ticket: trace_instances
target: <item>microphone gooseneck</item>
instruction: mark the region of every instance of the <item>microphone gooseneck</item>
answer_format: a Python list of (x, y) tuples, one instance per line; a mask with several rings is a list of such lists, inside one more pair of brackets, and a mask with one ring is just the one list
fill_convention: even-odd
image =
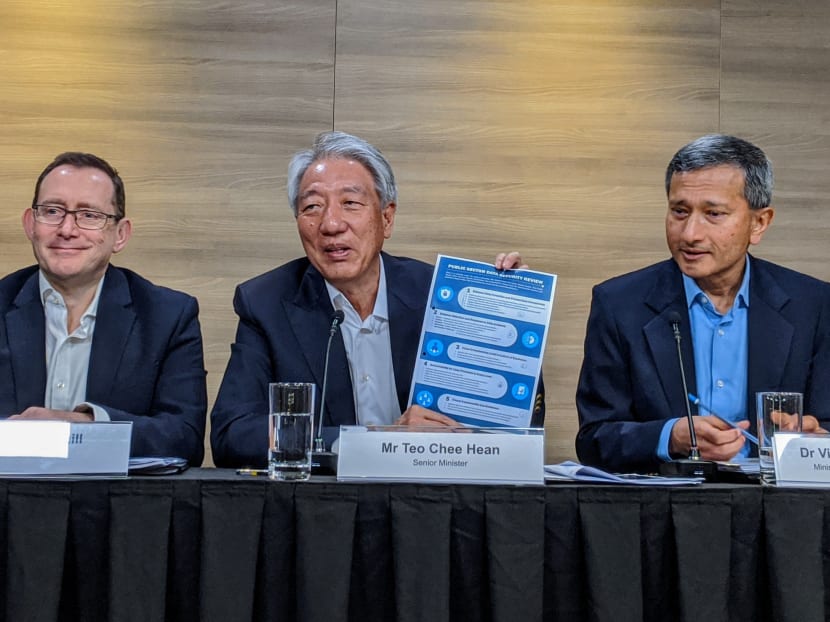
[(714, 482), (718, 477), (718, 471), (716, 462), (701, 459), (690, 404), (687, 397), (688, 391), (681, 345), (681, 333), (680, 328), (682, 320), (681, 314), (676, 311), (670, 311), (666, 317), (672, 328), (676, 345), (677, 354), (682, 384), (684, 401), (690, 438), (690, 449), (688, 458), (672, 460), (661, 464), (659, 470), (664, 476), (677, 477), (688, 477), (703, 478)]
[(324, 371), (319, 415), (314, 443), (314, 452), (325, 452), (324, 442), (322, 436), (322, 424), (324, 419), (325, 405), (327, 386), (327, 380), (329, 369), (329, 365), (330, 351), (333, 339), (345, 318), (345, 314), (343, 310), (337, 308), (332, 317), (327, 344), (324, 365)]
[(684, 399), (690, 436), (690, 448), (689, 459), (694, 460), (700, 460), (700, 454), (698, 446), (694, 427), (694, 423), (689, 401), (686, 397), (689, 394), (686, 380), (684, 363), (682, 355), (681, 342), (680, 324), (682, 320), (681, 316), (677, 311), (673, 311), (668, 314), (668, 319), (671, 324), (675, 340), (682, 383)]

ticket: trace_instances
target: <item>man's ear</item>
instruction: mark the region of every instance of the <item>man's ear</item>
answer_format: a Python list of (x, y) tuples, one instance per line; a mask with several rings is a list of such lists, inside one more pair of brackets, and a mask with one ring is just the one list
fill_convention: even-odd
[(396, 212), (396, 204), (390, 201), (382, 211), (381, 214), (383, 220), (384, 238), (387, 239), (391, 237), (394, 225), (394, 220)]
[(122, 218), (116, 225), (116, 239), (113, 248), (113, 253), (118, 253), (125, 247), (131, 236), (132, 232), (131, 221), (127, 218)]
[(752, 211), (752, 220), (750, 240), (750, 244), (754, 245), (760, 242), (765, 232), (769, 227), (774, 217), (774, 209), (771, 205), (767, 207)]
[(34, 216), (34, 211), (31, 207), (24, 210), (22, 217), (22, 222), (25, 234), (30, 241), (32, 242), (35, 223)]

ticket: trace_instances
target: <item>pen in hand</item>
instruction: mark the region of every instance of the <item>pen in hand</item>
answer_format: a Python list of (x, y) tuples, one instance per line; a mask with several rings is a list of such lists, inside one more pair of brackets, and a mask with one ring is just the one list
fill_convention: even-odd
[(688, 397), (691, 403), (701, 408), (707, 412), (712, 416), (725, 423), (731, 427), (739, 430), (744, 436), (746, 438), (757, 446), (759, 443), (757, 437), (753, 435), (733, 422), (719, 415), (713, 411), (706, 405), (702, 403), (698, 397), (689, 392)]

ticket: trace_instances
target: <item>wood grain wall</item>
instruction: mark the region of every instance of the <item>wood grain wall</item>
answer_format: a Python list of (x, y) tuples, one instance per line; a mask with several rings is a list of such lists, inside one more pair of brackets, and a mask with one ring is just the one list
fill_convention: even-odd
[(231, 300), (235, 284), (302, 253), (285, 199), (285, 168), (291, 152), (307, 146), (317, 132), (334, 128), (360, 134), (381, 148), (393, 163), (400, 185), (399, 217), (387, 250), (432, 261), (438, 252), (488, 260), (499, 250), (520, 249), (533, 267), (560, 275), (545, 369), (548, 390), (547, 459), (572, 458), (576, 419), (573, 400), (592, 284), (665, 257), (663, 168), (677, 147), (704, 133), (722, 131), (742, 135), (765, 147), (776, 165), (778, 216), (758, 254), (830, 280), (825, 198), (830, 192), (830, 70), (830, 9), (823, 0), (581, 0), (454, 0), (121, 0), (5, 0), (0, 6), (0, 274), (31, 263), (31, 251), (19, 224), (39, 172), (59, 151), (89, 150), (110, 160), (123, 174), (135, 236), (115, 262), (139, 271), (153, 281), (192, 293), (200, 299), (211, 402), (217, 391), (235, 329)]

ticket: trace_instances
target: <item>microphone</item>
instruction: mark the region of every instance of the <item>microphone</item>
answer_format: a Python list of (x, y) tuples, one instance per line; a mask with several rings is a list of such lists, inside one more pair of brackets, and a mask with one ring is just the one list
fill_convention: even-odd
[(689, 395), (686, 378), (684, 361), (682, 355), (680, 326), (682, 319), (680, 313), (672, 310), (668, 315), (668, 321), (671, 325), (675, 341), (682, 384), (685, 407), (690, 438), (690, 450), (688, 459), (680, 459), (660, 464), (660, 473), (667, 476), (686, 477), (703, 477), (707, 479), (713, 479), (717, 472), (717, 466), (715, 462), (702, 460), (700, 455), (689, 401), (687, 397)]
[(320, 400), (321, 400), (313, 451), (312, 462), (312, 470), (315, 466), (319, 467), (315, 472), (326, 474), (336, 474), (336, 456), (331, 452), (326, 452), (322, 432), (322, 425), (324, 420), (330, 352), (333, 339), (345, 318), (345, 314), (343, 310), (337, 308), (332, 317), (325, 355), (323, 380)]

